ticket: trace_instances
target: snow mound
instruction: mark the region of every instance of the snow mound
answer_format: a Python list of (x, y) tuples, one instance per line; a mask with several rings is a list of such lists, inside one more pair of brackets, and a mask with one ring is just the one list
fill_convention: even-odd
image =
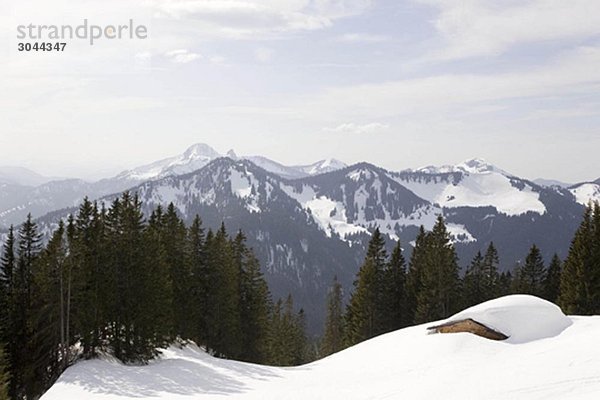
[(531, 295), (511, 295), (485, 302), (467, 309), (449, 318), (447, 322), (457, 321), (470, 318), (508, 336), (507, 343), (524, 343), (559, 335), (563, 331), (572, 324), (571, 320), (563, 314), (559, 307), (547, 301)]

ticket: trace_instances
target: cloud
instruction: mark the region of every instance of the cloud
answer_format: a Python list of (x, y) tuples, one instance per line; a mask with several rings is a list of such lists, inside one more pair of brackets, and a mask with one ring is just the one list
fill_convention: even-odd
[(332, 40), (336, 42), (349, 43), (375, 43), (388, 41), (390, 39), (388, 36), (380, 35), (365, 33), (348, 33), (341, 35), (335, 36)]
[(274, 52), (272, 49), (264, 47), (259, 47), (261, 48), (257, 48), (254, 52), (254, 58), (258, 61), (262, 63), (266, 63), (270, 61), (271, 61)]
[(214, 0), (151, 0), (150, 3), (156, 11), (157, 17), (174, 18), (183, 21), (192, 21), (195, 29), (201, 29), (206, 35), (245, 39), (255, 39), (257, 35), (277, 35), (295, 31), (323, 29), (332, 26), (335, 21), (339, 19), (360, 14), (371, 6), (371, 0)]
[(335, 127), (331, 128), (324, 128), (325, 131), (329, 132), (349, 134), (370, 134), (381, 131), (389, 129), (389, 125), (376, 122), (372, 123), (363, 124), (347, 123), (343, 123)]
[(486, 56), (504, 53), (512, 47), (522, 44), (542, 41), (591, 37), (600, 34), (600, 3), (596, 0), (536, 0), (505, 2), (494, 0), (468, 0), (460, 1), (438, 0), (414, 0), (433, 7), (439, 12), (433, 24), (444, 41), (444, 47), (431, 57), (438, 59), (458, 59), (479, 56)]
[(514, 104), (516, 99), (550, 97), (561, 97), (580, 94), (597, 95), (600, 81), (600, 47), (582, 47), (564, 53), (545, 65), (537, 67), (521, 68), (516, 72), (483, 74), (445, 74), (426, 77), (377, 83), (331, 88), (305, 102), (311, 110), (341, 117), (382, 118), (397, 115), (408, 115), (421, 112), (429, 113), (433, 111), (446, 110), (459, 107), (465, 110), (475, 106), (487, 105), (500, 102)]
[(188, 63), (201, 58), (201, 54), (191, 52), (186, 49), (176, 49), (178, 50), (173, 50), (166, 53), (165, 52), (165, 56), (173, 62), (183, 64)]

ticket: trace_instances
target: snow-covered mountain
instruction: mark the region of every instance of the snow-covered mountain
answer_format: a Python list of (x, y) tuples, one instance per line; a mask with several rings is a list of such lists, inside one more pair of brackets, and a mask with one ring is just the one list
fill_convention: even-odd
[(0, 229), (23, 221), (28, 213), (38, 217), (55, 210), (76, 205), (86, 196), (96, 198), (128, 189), (147, 181), (186, 174), (200, 169), (217, 158), (228, 157), (234, 160), (247, 159), (264, 169), (287, 179), (296, 179), (331, 171), (346, 166), (342, 162), (334, 160), (322, 161), (306, 166), (289, 167), (262, 156), (237, 156), (232, 149), (224, 157), (207, 144), (199, 143), (191, 146), (181, 154), (122, 172), (116, 176), (95, 182), (87, 182), (79, 179), (53, 180), (21, 168), (0, 168)]
[[(377, 227), (392, 240), (401, 239), (408, 257), (420, 225), (431, 228), (438, 214), (443, 214), (463, 265), (467, 264), (476, 252), (484, 249), (492, 240), (500, 251), (502, 268), (509, 268), (525, 256), (531, 243), (535, 242), (549, 259), (555, 251), (564, 257), (584, 210), (569, 191), (544, 188), (527, 181), (488, 168), (434, 174), (410, 171), (395, 173), (367, 163), (361, 163), (328, 173), (291, 180), (266, 170), (247, 159), (224, 157), (212, 161), (198, 171), (147, 181), (131, 189), (140, 195), (147, 216), (156, 206), (173, 202), (181, 216), (189, 223), (198, 213), (208, 227), (217, 228), (223, 220), (229, 231), (243, 230), (265, 269), (265, 273), (275, 298), (292, 293), (296, 302), (307, 311), (309, 329), (314, 333), (322, 327), (323, 307), (328, 287), (335, 274), (346, 289), (350, 289), (372, 231)], [(39, 220), (45, 232), (50, 232), (60, 217), (65, 218), (73, 209), (55, 213)], [(102, 199), (108, 205), (116, 195), (111, 195)]]
[(516, 177), (480, 159), (473, 159), (455, 166), (433, 167), (427, 167), (414, 171), (410, 170), (391, 175), (400, 183), (419, 196), (434, 204), (447, 208), (472, 207), (494, 207), (498, 212), (508, 215), (519, 215), (529, 212), (543, 214), (547, 211), (543, 203), (540, 199), (540, 187), (528, 181)]
[(235, 160), (240, 159), (247, 159), (266, 170), (288, 179), (295, 179), (333, 171), (346, 167), (344, 163), (334, 159), (322, 160), (310, 165), (296, 166), (287, 166), (262, 156), (238, 156), (234, 150), (230, 150), (224, 155), (220, 154), (207, 144), (200, 143), (194, 145), (189, 148), (182, 154), (162, 160), (130, 170), (123, 172), (115, 177), (117, 179), (124, 179), (132, 181), (143, 181), (161, 178), (167, 176), (182, 175), (200, 169), (211, 161), (221, 157), (228, 157)]
[(325, 160), (321, 160), (315, 163), (308, 165), (301, 166), (297, 166), (291, 167), (311, 176), (335, 171), (347, 167), (347, 165), (341, 161), (331, 158)]
[(135, 182), (151, 180), (168, 176), (185, 174), (201, 168), (214, 159), (221, 157), (213, 148), (205, 144), (195, 144), (187, 149), (184, 153), (129, 170), (123, 172), (117, 175), (114, 179), (130, 180)]
[(600, 202), (600, 183), (600, 179), (595, 182), (583, 183), (576, 185), (572, 186), (568, 189), (570, 193), (572, 193), (578, 203), (585, 205), (589, 204), (591, 202)]
[(180, 399), (296, 399), (411, 399), (415, 400), (446, 399), (533, 400), (596, 399), (600, 390), (600, 347), (596, 345), (600, 332), (600, 317), (566, 317), (556, 305), (531, 296), (517, 295), (493, 300), (468, 309), (452, 317), (448, 321), (470, 318), (500, 331), (510, 338), (504, 341), (492, 341), (469, 333), (429, 334), (427, 328), (447, 321), (439, 321), (407, 328), (374, 338), (313, 363), (293, 368), (270, 367), (214, 358), (193, 345), (182, 348), (173, 346), (164, 351), (160, 359), (146, 366), (125, 366), (110, 358), (82, 361), (66, 370), (41, 400), (106, 399), (120, 400), (146, 398), (175, 400)]
[(429, 174), (465, 173), (478, 174), (496, 172), (507, 176), (511, 176), (508, 173), (480, 158), (473, 158), (455, 165), (451, 165), (435, 166), (431, 165), (419, 168), (415, 170), (408, 170), (405, 172), (413, 172)]

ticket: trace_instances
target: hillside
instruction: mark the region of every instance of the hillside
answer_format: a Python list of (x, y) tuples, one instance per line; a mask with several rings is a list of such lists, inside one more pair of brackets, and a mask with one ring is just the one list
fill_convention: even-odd
[(474, 398), (497, 399), (595, 399), (600, 391), (600, 351), (596, 339), (600, 334), (600, 317), (567, 317), (553, 304), (531, 296), (517, 295), (490, 301), (471, 308), (449, 319), (467, 317), (484, 321), (511, 337), (505, 341), (492, 341), (466, 333), (450, 334), (427, 334), (427, 328), (435, 322), (408, 328), (377, 337), (314, 363), (294, 368), (279, 368), (255, 365), (213, 358), (194, 346), (183, 348), (171, 347), (163, 353), (161, 359), (146, 366), (130, 367), (109, 359), (83, 361), (68, 369), (54, 386), (43, 396), (43, 400), (156, 398), (161, 399), (211, 399), (229, 397), (244, 399), (437, 399), (465, 399)]

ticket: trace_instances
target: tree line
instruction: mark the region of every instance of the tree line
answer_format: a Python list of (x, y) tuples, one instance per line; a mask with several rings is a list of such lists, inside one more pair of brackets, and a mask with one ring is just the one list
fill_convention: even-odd
[(176, 341), (192, 340), (215, 356), (259, 363), (278, 365), (303, 364), (308, 356), (303, 311), (295, 312), (292, 296), (273, 303), (258, 260), (246, 243), (246, 238), (241, 231), (231, 238), (223, 225), (216, 231), (204, 229), (198, 215), (187, 228), (172, 203), (164, 210), (159, 205), (146, 220), (137, 196), (125, 193), (107, 208), (85, 199), (75, 214), (59, 224), (45, 245), (35, 222), (29, 216), (19, 229), (10, 228), (0, 262), (0, 399), (34, 399), (43, 393), (73, 361), (79, 358), (91, 358), (108, 351), (126, 364), (143, 364), (157, 355), (159, 350)]
[(461, 278), (457, 255), (443, 218), (439, 216), (430, 233), (421, 227), (414, 243), (414, 248), (408, 264), (404, 258), (401, 245), (398, 241), (388, 257), (384, 236), (376, 229), (371, 238), (364, 261), (357, 273), (348, 304), (344, 308), (342, 287), (335, 278), (327, 297), (327, 315), (319, 355), (325, 356), (381, 334), (412, 325), (446, 318), (467, 307), (508, 294), (531, 294), (558, 304), (566, 314), (592, 315), (600, 313), (600, 207), (598, 203), (590, 204), (586, 207), (582, 222), (572, 241), (568, 255), (564, 262), (555, 253), (547, 267), (543, 259), (539, 248), (533, 243), (523, 262), (515, 265), (512, 271), (499, 272), (499, 254), (492, 242), (483, 253), (477, 252)]

